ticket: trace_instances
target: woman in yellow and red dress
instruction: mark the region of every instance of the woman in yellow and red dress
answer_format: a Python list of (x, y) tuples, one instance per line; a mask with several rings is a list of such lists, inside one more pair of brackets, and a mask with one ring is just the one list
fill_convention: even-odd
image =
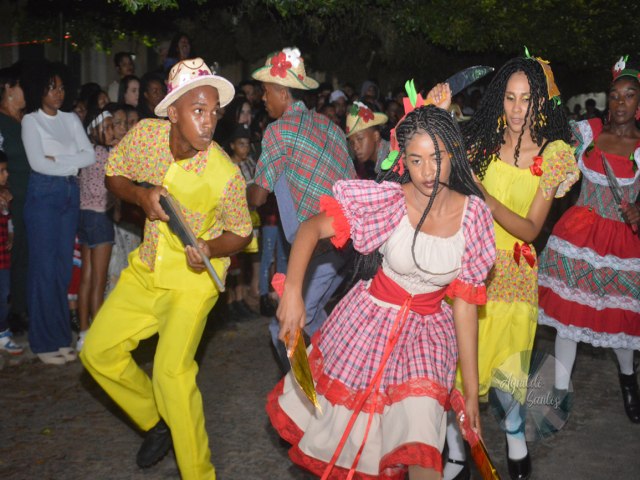
[[(462, 128), (473, 171), (477, 175), (488, 206), (492, 212), (496, 234), (497, 259), (487, 281), (487, 304), (479, 310), (479, 396), (491, 396), (493, 405), (501, 408), (504, 419), (501, 423), (506, 435), (509, 473), (512, 479), (528, 478), (532, 469), (524, 432), (524, 407), (530, 362), (537, 322), (537, 266), (535, 249), (531, 244), (538, 235), (550, 210), (553, 198), (563, 196), (580, 176), (569, 143), (571, 137), (567, 121), (559, 102), (559, 94), (549, 64), (541, 59), (531, 57), (512, 58), (496, 73), (486, 91), (479, 109)], [(464, 463), (465, 449), (452, 418), (448, 430), (449, 457), (444, 479), (469, 477)]]

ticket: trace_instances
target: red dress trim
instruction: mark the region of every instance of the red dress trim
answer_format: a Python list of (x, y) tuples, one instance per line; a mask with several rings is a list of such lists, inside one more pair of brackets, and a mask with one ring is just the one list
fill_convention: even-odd
[(470, 304), (483, 305), (487, 303), (487, 298), (486, 287), (484, 284), (478, 285), (469, 284), (457, 278), (447, 287), (445, 294), (448, 297), (452, 299), (457, 297)]
[[(588, 306), (566, 300), (549, 288), (540, 286), (539, 291), (540, 304), (544, 309), (546, 315), (565, 325), (569, 325), (582, 328), (587, 328), (595, 332), (614, 334), (624, 333), (631, 336), (640, 336), (640, 322), (637, 321), (638, 313), (629, 310), (610, 308), (598, 310)], [(562, 321), (571, 318), (570, 322)]]
[(339, 202), (334, 198), (328, 195), (324, 195), (320, 197), (320, 211), (325, 212), (328, 217), (333, 217), (333, 226), (335, 234), (331, 239), (332, 244), (337, 248), (341, 248), (345, 246), (351, 235), (351, 230), (350, 225)]
[[(434, 447), (429, 445), (417, 443), (408, 443), (400, 446), (383, 457), (380, 462), (381, 475), (372, 476), (357, 472), (354, 478), (367, 480), (371, 479), (404, 480), (407, 469), (405, 465), (418, 465), (442, 472), (441, 453)], [(272, 424), (280, 436), (293, 446), (288, 452), (292, 461), (303, 468), (319, 476), (325, 471), (328, 463), (311, 457), (302, 452), (298, 445), (304, 433), (281, 408), (278, 401), (279, 396), (283, 394), (284, 380), (283, 378), (267, 396), (266, 410)], [(328, 479), (345, 479), (350, 470), (335, 465)]]
[[(325, 374), (322, 354), (316, 342), (318, 336), (314, 335), (312, 342), (314, 347), (309, 356), (309, 362), (313, 377), (316, 381), (316, 392), (322, 395), (334, 405), (341, 405), (352, 411), (361, 399), (367, 387), (357, 390), (346, 385), (342, 382)], [(444, 407), (449, 395), (445, 387), (427, 378), (419, 378), (410, 380), (401, 384), (387, 386), (384, 391), (378, 392), (375, 408), (376, 413), (381, 414), (387, 406), (397, 403), (409, 397), (426, 396), (433, 398)], [(360, 410), (364, 411), (370, 411), (373, 396), (366, 400)]]
[[(408, 443), (400, 446), (383, 457), (380, 462), (380, 470), (400, 470), (397, 465), (418, 465), (422, 467), (442, 472), (442, 456), (440, 451), (432, 446), (419, 443)], [(407, 468), (402, 468), (402, 473), (406, 472)], [(380, 478), (388, 478), (383, 476)]]
[(266, 412), (272, 424), (282, 438), (289, 443), (293, 445), (298, 443), (302, 437), (304, 433), (290, 418), (279, 405), (279, 397), (283, 394), (284, 384), (284, 377), (278, 383), (271, 392), (267, 395)]

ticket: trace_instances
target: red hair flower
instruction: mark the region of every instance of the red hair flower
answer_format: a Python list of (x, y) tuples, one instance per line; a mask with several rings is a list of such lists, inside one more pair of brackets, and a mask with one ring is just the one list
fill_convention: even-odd
[(369, 121), (374, 119), (374, 115), (372, 111), (369, 108), (365, 107), (360, 107), (358, 111), (358, 116), (360, 116), (366, 124)]
[(543, 157), (539, 155), (534, 157), (534, 161), (533, 162), (530, 166), (529, 168), (533, 176), (540, 176), (543, 174), (543, 170), (540, 167), (543, 161)]
[(281, 78), (285, 78), (287, 74), (287, 70), (292, 67), (291, 62), (287, 60), (284, 52), (280, 52), (271, 58), (271, 66), (270, 72), (271, 76), (280, 76)]

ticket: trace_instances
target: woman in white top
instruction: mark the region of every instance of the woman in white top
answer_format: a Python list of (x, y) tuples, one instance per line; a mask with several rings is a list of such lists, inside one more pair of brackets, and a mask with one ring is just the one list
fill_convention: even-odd
[(31, 349), (44, 363), (63, 364), (76, 358), (75, 352), (70, 346), (72, 342), (67, 297), (67, 290), (71, 279), (73, 250), (79, 215), (79, 192), (77, 180), (78, 169), (95, 163), (94, 150), (76, 114), (60, 111), (65, 95), (61, 71), (53, 64), (46, 63), (29, 75), (25, 91), (28, 114), (22, 119), (22, 138), (32, 172), (30, 176), (25, 207), (25, 224), (27, 232), (29, 257), (28, 285), (27, 290), (30, 321), (29, 338)]

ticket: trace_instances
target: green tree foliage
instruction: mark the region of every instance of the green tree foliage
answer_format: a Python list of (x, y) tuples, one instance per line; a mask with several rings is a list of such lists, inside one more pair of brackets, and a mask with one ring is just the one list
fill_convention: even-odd
[(298, 45), (311, 68), (357, 83), (368, 77), (381, 80), (385, 87), (402, 84), (405, 78), (415, 77), (419, 84), (429, 85), (470, 64), (485, 63), (498, 66), (511, 56), (522, 54), (525, 44), (533, 54), (552, 61), (560, 87), (570, 92), (605, 86), (612, 63), (623, 53), (637, 54), (640, 37), (637, 21), (640, 16), (640, 2), (625, 0), (532, 0), (524, 2), (500, 0), (106, 0), (91, 2), (64, 0), (24, 0), (25, 10), (15, 24), (21, 36), (59, 35), (62, 21), (78, 48), (108, 48), (114, 40), (126, 34), (133, 34), (152, 42), (154, 38), (169, 38), (177, 30), (186, 31), (192, 38), (197, 54), (222, 64), (241, 60), (245, 65), (256, 64), (269, 52), (290, 45)]

